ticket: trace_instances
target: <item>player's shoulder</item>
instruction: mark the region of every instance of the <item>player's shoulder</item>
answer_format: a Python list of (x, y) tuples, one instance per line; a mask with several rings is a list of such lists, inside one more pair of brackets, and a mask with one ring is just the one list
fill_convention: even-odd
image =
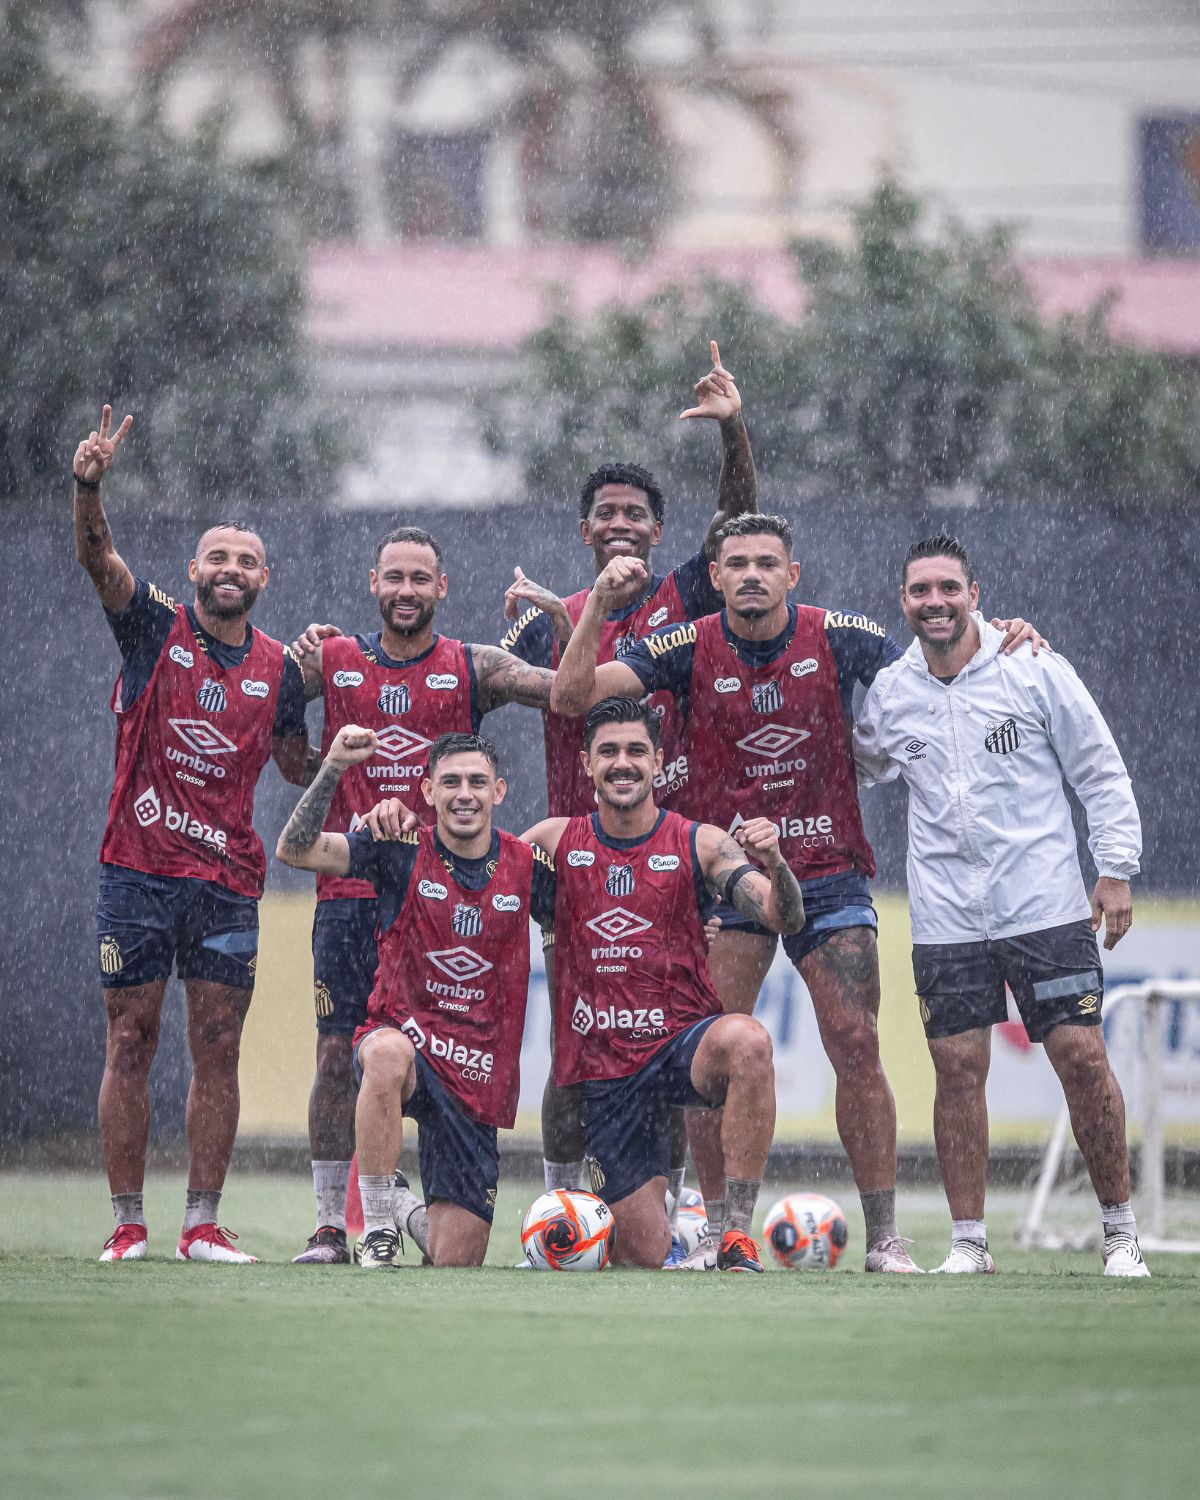
[(154, 583), (147, 580), (137, 579), (135, 583), (135, 596), (138, 585), (144, 584), (145, 590), (145, 600), (148, 605), (174, 614), (178, 612), (179, 606), (176, 600)]
[(549, 618), (539, 607), (531, 605), (519, 615), (501, 637), (500, 644), (502, 649), (512, 652), (518, 645), (543, 632), (547, 632), (551, 629)]

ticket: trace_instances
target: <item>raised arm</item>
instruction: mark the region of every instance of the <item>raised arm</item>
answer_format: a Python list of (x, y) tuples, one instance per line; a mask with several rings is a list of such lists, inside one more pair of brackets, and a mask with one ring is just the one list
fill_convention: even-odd
[(549, 709), (551, 702), (551, 691), (555, 676), (553, 671), (528, 664), (515, 655), (497, 646), (474, 644), (471, 649), (477, 687), (477, 709), (482, 715), (510, 702), (541, 709)]
[(584, 714), (595, 702), (612, 695), (642, 698), (645, 691), (640, 678), (631, 668), (617, 660), (597, 666), (601, 633), (605, 621), (613, 609), (628, 601), (630, 594), (647, 582), (647, 570), (641, 560), (631, 557), (614, 557), (598, 576), (553, 678), (550, 705), (554, 712), (567, 716)]
[(331, 875), (346, 875), (349, 869), (349, 842), (344, 834), (321, 832), (336, 789), (345, 770), (370, 758), (379, 746), (373, 731), (349, 724), (339, 731), (312, 783), (304, 793), (279, 838), (275, 854), (281, 861), (291, 866)]
[(757, 476), (749, 438), (742, 412), (742, 398), (732, 375), (723, 366), (716, 341), (709, 341), (713, 369), (694, 386), (698, 404), (681, 412), (680, 420), (705, 418), (719, 422), (722, 441), (722, 463), (718, 491), (718, 509), (711, 522), (704, 546), (705, 553), (711, 556), (715, 547), (715, 533), (726, 520), (757, 509)]
[(100, 498), (101, 480), (114, 461), (117, 448), (132, 427), (133, 417), (127, 414), (117, 431), (110, 436), (111, 406), (104, 404), (99, 427), (78, 445), (73, 462), (74, 492), (74, 527), (77, 559), (90, 575), (104, 609), (115, 615), (122, 613), (133, 598), (135, 582), (132, 572), (114, 548), (111, 531)]
[[(783, 860), (774, 826), (766, 818), (753, 818), (740, 825), (733, 836), (712, 825), (701, 825), (697, 837), (697, 851), (710, 892), (735, 907), (742, 915), (778, 934), (798, 933), (805, 925), (803, 896), (795, 876)], [(747, 862), (747, 853), (767, 867), (765, 874)]]
[(569, 820), (564, 817), (554, 817), (545, 819), (523, 832), (520, 836), (524, 842), (539, 846), (553, 859), (557, 852), (558, 844)]
[(550, 590), (528, 578), (519, 565), (514, 567), (514, 582), (507, 589), (504, 598), (504, 615), (506, 619), (517, 621), (532, 607), (542, 612), (549, 619), (554, 636), (560, 647), (564, 647), (571, 638), (572, 628), (570, 619), (562, 599)]
[(331, 624), (312, 623), (292, 643), (291, 648), (299, 662), (304, 682), (306, 702), (323, 695), (324, 688), (322, 643), (325, 639), (342, 635), (341, 629)]

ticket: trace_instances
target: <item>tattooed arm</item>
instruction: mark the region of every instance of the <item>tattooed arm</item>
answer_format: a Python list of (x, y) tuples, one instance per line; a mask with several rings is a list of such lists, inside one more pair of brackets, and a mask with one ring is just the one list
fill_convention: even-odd
[(479, 713), (483, 714), (509, 703), (517, 703), (535, 708), (548, 709), (555, 674), (551, 670), (530, 665), (511, 653), (495, 646), (477, 644), (471, 647), (477, 686), (477, 705)]
[[(714, 895), (730, 903), (743, 915), (774, 932), (784, 934), (798, 933), (805, 924), (803, 896), (796, 878), (783, 860), (774, 826), (765, 818), (755, 818), (741, 824), (733, 837), (712, 825), (701, 825), (697, 838), (697, 851), (708, 886)], [(766, 874), (748, 863), (747, 853), (766, 865)]]
[(379, 744), (374, 732), (351, 725), (340, 730), (313, 781), (301, 798), (279, 838), (276, 854), (281, 861), (296, 868), (309, 869), (321, 874), (344, 875), (349, 871), (349, 844), (345, 834), (321, 832), (337, 786), (345, 770), (370, 758)]
[(100, 496), (101, 480), (113, 463), (117, 449), (132, 426), (132, 416), (126, 416), (118, 429), (110, 435), (111, 407), (104, 405), (99, 427), (79, 444), (73, 461), (74, 493), (74, 529), (78, 562), (88, 571), (103, 606), (111, 615), (118, 615), (127, 609), (134, 595), (135, 581), (131, 570), (116, 551)]

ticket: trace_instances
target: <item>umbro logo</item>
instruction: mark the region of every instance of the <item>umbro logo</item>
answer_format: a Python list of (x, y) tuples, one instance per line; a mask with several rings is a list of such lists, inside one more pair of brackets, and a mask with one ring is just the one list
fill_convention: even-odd
[(237, 749), (236, 744), (214, 725), (204, 720), (182, 719), (169, 719), (170, 725), (178, 737), (193, 753), (203, 756), (213, 756), (232, 752)]
[(809, 731), (797, 729), (791, 726), (768, 723), (760, 727), (736, 743), (736, 747), (769, 761), (776, 761), (784, 758), (797, 746), (811, 736)]
[(916, 755), (926, 748), (927, 742), (920, 739), (914, 738), (907, 742), (903, 748), (905, 752), (911, 755)]
[(389, 760), (396, 761), (406, 759), (427, 749), (431, 742), (426, 738), (399, 724), (395, 724), (377, 732), (378, 752)]
[(452, 979), (461, 982), (475, 979), (492, 969), (493, 965), (465, 945), (451, 949), (425, 953), (426, 958), (438, 969)]
[(586, 926), (607, 942), (617, 942), (649, 930), (653, 923), (621, 907), (616, 907), (587, 922)]

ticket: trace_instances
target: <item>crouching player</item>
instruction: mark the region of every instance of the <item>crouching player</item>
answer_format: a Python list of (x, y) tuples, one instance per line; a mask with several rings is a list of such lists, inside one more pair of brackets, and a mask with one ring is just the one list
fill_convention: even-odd
[[(718, 896), (774, 933), (795, 933), (805, 924), (801, 888), (781, 857), (773, 825), (759, 817), (742, 823), (735, 839), (713, 825), (696, 823), (655, 806), (651, 785), (662, 767), (658, 717), (631, 697), (597, 702), (586, 718), (582, 762), (596, 788), (597, 811), (585, 816), (547, 819), (524, 834), (554, 858), (557, 882), (553, 1082), (560, 1087), (581, 1084), (581, 1112), (596, 1193), (613, 1209), (618, 1263), (661, 1268), (671, 1241), (664, 1204), (670, 1106), (723, 1107), (724, 1177), (701, 1183), (721, 1270), (760, 1272), (763, 1268), (749, 1230), (776, 1119), (770, 1034), (750, 1016), (723, 1013), (709, 977), (704, 921)], [(749, 853), (767, 867), (765, 874), (746, 860)]]
[[(498, 1180), (497, 1127), (512, 1128), (519, 1091), (519, 1062), (528, 990), (530, 918), (549, 926), (554, 916), (554, 867), (544, 851), (492, 827), (493, 811), (507, 792), (492, 743), (476, 734), (443, 734), (430, 748), (422, 794), (435, 813), (435, 825), (377, 841), (368, 827), (348, 835), (321, 831), (338, 783), (345, 770), (370, 758), (379, 744), (373, 731), (349, 725), (339, 731), (315, 779), (280, 836), (277, 854), (286, 863), (323, 874), (365, 879), (379, 894), (378, 968), (365, 1022), (354, 1038), (354, 1063), (360, 1087), (355, 1123), (364, 1224), (361, 1264), (368, 1269), (396, 1266), (402, 1228), (408, 1229), (434, 1265), (479, 1266), (487, 1249)], [(428, 1214), (405, 1188), (394, 1190), (405, 1114), (419, 1122), (419, 1164)]]

